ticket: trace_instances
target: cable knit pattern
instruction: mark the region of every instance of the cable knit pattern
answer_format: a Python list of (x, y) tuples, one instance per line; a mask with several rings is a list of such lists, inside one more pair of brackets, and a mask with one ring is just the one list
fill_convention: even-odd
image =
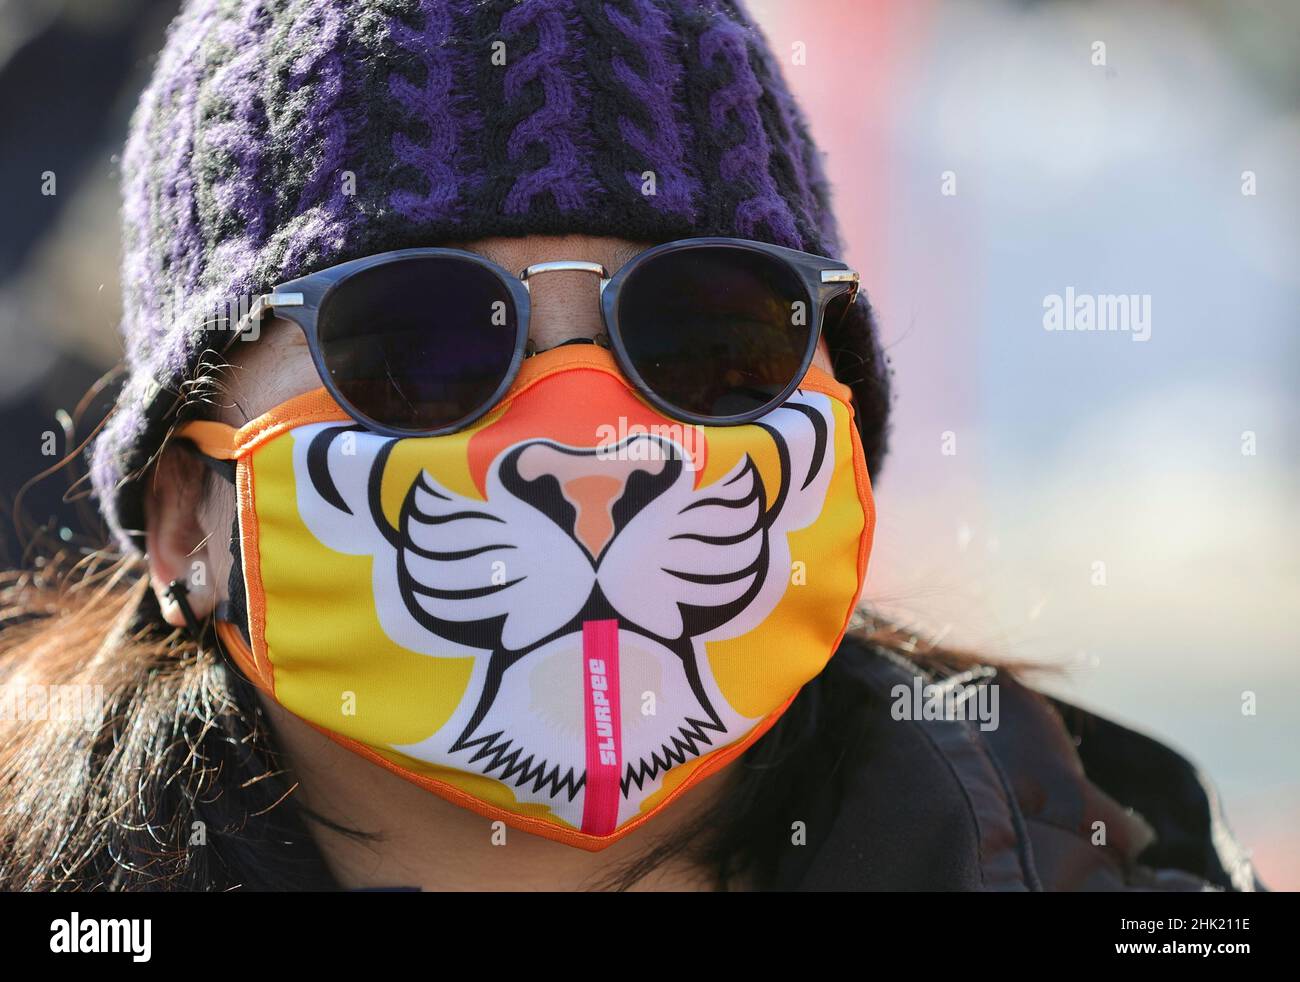
[[(819, 152), (808, 134), (807, 126), (791, 94), (784, 83), (776, 57), (757, 30), (746, 31), (746, 43), (749, 58), (762, 91), (758, 109), (770, 142), (776, 151), (769, 159), (770, 169), (780, 194), (795, 204), (791, 212), (801, 239), (820, 238), (826, 251), (833, 255), (839, 252), (838, 231), (829, 207), (829, 189), (818, 158)], [(726, 0), (727, 8), (743, 21), (749, 22), (744, 4), (739, 0)]]
[(278, 227), (270, 242), (280, 267), (298, 270), (306, 259), (341, 248), (346, 233), (345, 214), (349, 206), (342, 175), (345, 168), (349, 129), (342, 102), (344, 84), (342, 46), (345, 7), (334, 0), (299, 0), (273, 40), (273, 63), (287, 76), (284, 90), (273, 93), (272, 109), (268, 114), (272, 138), (282, 142), (291, 158), (306, 163), (305, 172), (291, 175), (281, 187)]
[[(127, 374), (114, 414), (91, 448), (91, 479), (109, 529), (126, 552), (142, 547), (142, 477), (171, 423), (168, 411), (204, 369), (204, 352), (217, 346), (202, 317), (306, 272), (385, 250), (505, 235), (592, 234), (652, 242), (697, 235), (735, 235), (833, 254), (837, 237), (820, 159), (776, 62), (739, 0), (185, 0), (134, 115), (123, 159), (123, 321)], [(887, 382), (865, 301), (826, 331), (833, 354), (868, 412), (858, 419), (873, 470), (884, 447)], [(645, 171), (655, 174), (655, 194), (642, 194)]]
[(622, 101), (623, 112), (617, 113), (619, 132), (628, 146), (645, 160), (645, 168), (624, 171), (624, 177), (639, 195), (645, 169), (655, 173), (656, 194), (647, 197), (652, 208), (679, 214), (688, 221), (695, 220), (694, 200), (700, 190), (699, 178), (690, 171), (685, 154), (691, 137), (678, 100), (682, 70), (680, 64), (673, 59), (674, 37), (668, 15), (650, 0), (628, 0), (623, 4), (597, 1), (614, 32), (615, 53), (608, 59), (612, 74), (627, 96)]
[[(202, 68), (201, 49), (205, 34), (195, 34), (191, 43), (177, 53), (174, 73), (159, 93), (160, 110), (174, 121), (174, 125), (158, 128), (152, 135), (163, 151), (163, 177), (152, 219), (151, 231), (155, 242), (167, 243), (163, 262), (175, 280), (186, 285), (194, 283), (201, 276), (203, 243), (197, 215), (195, 195), (195, 176), (190, 165), (194, 148), (197, 99)], [(206, 3), (202, 19), (206, 25), (215, 19), (215, 3)]]
[(802, 237), (819, 237), (826, 252), (835, 255), (841, 252), (837, 225), (830, 207), (830, 190), (820, 158), (820, 153), (807, 135), (806, 124), (788, 91), (782, 90), (774, 92), (768, 89), (778, 111), (781, 127), (773, 139), (780, 149), (773, 159), (774, 170), (789, 169), (787, 180), (781, 183), (783, 192), (787, 186), (800, 197), (802, 207), (793, 212)]
[(461, 186), (465, 178), (456, 170), (455, 153), (468, 110), (453, 88), (460, 67), (453, 53), (453, 8), (440, 0), (421, 0), (417, 9), (423, 20), (422, 26), (414, 29), (398, 16), (390, 20), (390, 35), (395, 45), (414, 53), (424, 71), (423, 83), (414, 82), (397, 71), (388, 77), (388, 89), (396, 104), (406, 111), (408, 119), (425, 127), (428, 136), (421, 141), (402, 129), (392, 136), (396, 159), (422, 173), (429, 188), (424, 194), (400, 188), (393, 191), (389, 199), (394, 209), (404, 217), (419, 223), (439, 223), (455, 218), (461, 205)]
[(137, 467), (148, 460), (147, 421), (142, 408), (155, 380), (181, 377), (187, 366), (189, 345), (196, 332), (193, 326), (166, 318), (168, 298), (193, 288), (201, 270), (202, 237), (196, 231), (194, 183), (188, 172), (193, 136), (193, 108), (202, 66), (198, 54), (216, 16), (215, 2), (190, 3), (168, 29), (167, 41), (151, 82), (137, 106), (122, 160), (123, 171), (141, 178), (124, 184), (122, 304), (127, 378), (118, 402), (127, 409), (114, 413), (92, 447), (91, 478), (108, 523), (120, 544), (124, 544), (115, 502), (121, 486), (131, 473), (122, 465), (120, 448), (136, 448)]
[(270, 24), (265, 2), (235, 3), (229, 0), (225, 3), (237, 16), (221, 21), (214, 31), (214, 44), (208, 57), (229, 58), (216, 70), (200, 98), (198, 125), (203, 137), (195, 148), (194, 170), (204, 178), (198, 189), (198, 204), (206, 238), (213, 251), (212, 265), (218, 268), (253, 268), (268, 227), (268, 204), (261, 186), (266, 148), (265, 140), (249, 140), (249, 134), (266, 130), (266, 118), (259, 93), (262, 54), (260, 47), (243, 43), (248, 36), (259, 36)]
[[(500, 22), (509, 61), (504, 80), (504, 94), (507, 101), (521, 100), (529, 89), (540, 89), (540, 104), (513, 127), (506, 146), (509, 159), (525, 166), (502, 203), (507, 214), (527, 213), (535, 197), (548, 192), (560, 212), (581, 210), (603, 192), (591, 174), (588, 156), (584, 149), (582, 117), (586, 110), (574, 64), (577, 50), (570, 35), (569, 12), (572, 5), (564, 0), (521, 0)], [(547, 158), (540, 166), (530, 167), (524, 151), (537, 144), (545, 148)], [(520, 57), (516, 52), (524, 46), (523, 33), (535, 31), (536, 45)]]
[(802, 245), (788, 202), (780, 196), (769, 171), (771, 148), (758, 109), (758, 101), (764, 91), (756, 78), (747, 56), (746, 25), (719, 16), (698, 43), (702, 62), (726, 65), (730, 82), (714, 93), (709, 101), (710, 120), (715, 130), (724, 131), (730, 123), (738, 124), (738, 139), (722, 153), (719, 168), (721, 179), (747, 189), (746, 197), (736, 208), (735, 223), (743, 236), (765, 239), (796, 248)]

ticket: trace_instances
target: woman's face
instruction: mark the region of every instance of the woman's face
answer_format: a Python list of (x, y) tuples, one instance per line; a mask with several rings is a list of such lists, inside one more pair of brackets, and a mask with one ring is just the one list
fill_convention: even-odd
[[(180, 627), (184, 619), (162, 592), (170, 581), (182, 576), (192, 581), (190, 600), (198, 617), (205, 617), (225, 595), (232, 558), (227, 543), (235, 512), (234, 489), (223, 482), (204, 482), (202, 464), (175, 448), (169, 448), (160, 460), (146, 502), (151, 576), (168, 622)], [(211, 398), (218, 408), (217, 418), (237, 427), (293, 397), (322, 385), (301, 330), (279, 318), (266, 322), (256, 342), (236, 342)], [(530, 337), (541, 351), (573, 338), (594, 336), (602, 331), (597, 278), (586, 272), (558, 271), (530, 280), (531, 306)], [(454, 245), (480, 254), (513, 273), (535, 263), (566, 259), (594, 260), (612, 273), (650, 245), (614, 238), (575, 235), (559, 237), (490, 238)], [(820, 342), (814, 363), (830, 374), (831, 363), (824, 339)], [(205, 571), (201, 584), (191, 575), (196, 563), (202, 563)], [(205, 486), (214, 493), (201, 495)]]

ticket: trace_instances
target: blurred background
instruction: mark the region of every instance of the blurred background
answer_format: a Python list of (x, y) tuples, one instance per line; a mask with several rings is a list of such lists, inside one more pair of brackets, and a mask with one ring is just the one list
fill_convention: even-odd
[[(827, 156), (848, 260), (863, 272), (896, 374), (893, 444), (877, 490), (879, 521), (867, 597), (907, 624), (1001, 659), (1046, 661), (1061, 670), (1035, 679), (1040, 686), (1166, 740), (1205, 769), (1222, 793), (1230, 824), (1273, 889), (1300, 889), (1300, 658), (1292, 618), (1300, 605), (1300, 399), (1300, 5), (1290, 0), (1250, 2), (750, 0)], [(70, 436), (61, 419), (117, 359), (117, 163), (128, 117), (176, 4), (165, 0), (0, 0), (0, 538), (5, 566), (22, 557), (7, 510), (24, 481), (55, 462), (32, 433), (51, 433), (62, 457)], [(1067, 292), (1149, 296), (1150, 340), (1136, 343), (1129, 332), (1046, 332), (1043, 300)], [(29, 490), (23, 508), (37, 522), (76, 523), (57, 476)], [(55, 174), (56, 194), (41, 194), (45, 172)]]

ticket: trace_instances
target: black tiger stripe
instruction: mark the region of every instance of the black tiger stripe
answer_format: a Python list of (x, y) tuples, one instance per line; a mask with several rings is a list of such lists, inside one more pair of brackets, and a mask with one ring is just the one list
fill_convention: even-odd
[(512, 550), (518, 547), (507, 543), (486, 545), (476, 548), (457, 551), (441, 552), (425, 549), (408, 541), (405, 546), (406, 550), (422, 558), (443, 562), (453, 562), (474, 557), (490, 551), (507, 549)]
[(805, 404), (793, 402), (786, 402), (781, 408), (797, 411), (803, 414), (810, 422), (814, 431), (814, 447), (808, 472), (801, 486), (801, 490), (807, 488), (821, 468), (827, 451), (828, 443), (828, 427), (825, 417), (812, 407)]
[(485, 512), (463, 511), (441, 516), (435, 516), (413, 511), (410, 514), (411, 520), (424, 525), (438, 525), (445, 524), (455, 521), (474, 519), (483, 519), (505, 524), (503, 519)]
[(712, 536), (696, 533), (681, 533), (671, 536), (669, 540), (683, 539), (697, 541), (712, 545), (734, 545), (752, 537), (760, 530), (757, 524), (749, 529), (731, 536)]
[(413, 579), (409, 585), (409, 589), (414, 593), (434, 599), (447, 600), (471, 600), (493, 595), (509, 588), (523, 581), (527, 577), (519, 577), (501, 584), (492, 584), (482, 587), (459, 590), (444, 590), (426, 586)]
[(740, 581), (759, 572), (756, 562), (737, 572), (722, 574), (696, 574), (673, 570), (661, 567), (661, 571), (684, 581), (704, 585), (721, 585)]
[(335, 438), (345, 432), (364, 430), (360, 425), (354, 424), (325, 428), (312, 438), (306, 456), (309, 478), (323, 500), (349, 515), (354, 514), (341, 495), (329, 469), (328, 452)]

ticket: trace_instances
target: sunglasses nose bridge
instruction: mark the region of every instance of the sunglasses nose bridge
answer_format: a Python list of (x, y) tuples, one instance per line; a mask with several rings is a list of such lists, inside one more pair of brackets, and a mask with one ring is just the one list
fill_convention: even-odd
[(608, 272), (602, 264), (587, 261), (569, 260), (558, 260), (539, 263), (528, 266), (519, 274), (519, 278), (523, 283), (526, 289), (530, 289), (529, 279), (541, 273), (557, 271), (571, 271), (590, 272), (600, 277), (600, 290), (602, 294), (610, 279)]
[[(602, 297), (610, 281), (607, 269), (601, 264), (589, 261), (571, 260), (557, 260), (533, 264), (521, 271), (519, 278), (527, 291), (531, 294), (529, 279), (544, 272), (567, 271), (588, 272), (599, 276), (599, 292)], [(552, 347), (575, 343), (592, 343), (608, 348), (609, 344), (607, 336), (603, 330), (596, 338), (572, 338)], [(524, 357), (531, 357), (545, 349), (539, 349), (535, 341), (530, 336), (525, 345)]]

